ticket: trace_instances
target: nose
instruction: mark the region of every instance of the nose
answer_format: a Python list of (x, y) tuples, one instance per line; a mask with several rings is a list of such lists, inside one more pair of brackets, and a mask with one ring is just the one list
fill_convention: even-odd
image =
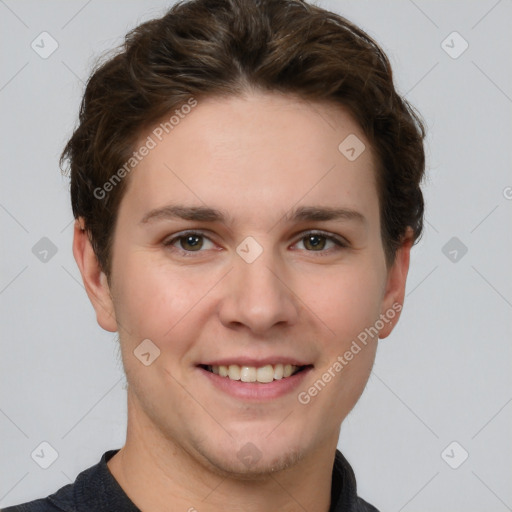
[(219, 309), (219, 318), (225, 327), (241, 329), (243, 325), (254, 334), (263, 335), (276, 326), (291, 326), (297, 322), (300, 309), (300, 301), (293, 292), (293, 283), (289, 273), (278, 259), (272, 257), (271, 252), (265, 250), (253, 263), (248, 263), (237, 255), (234, 267), (227, 277), (224, 284), (224, 294)]

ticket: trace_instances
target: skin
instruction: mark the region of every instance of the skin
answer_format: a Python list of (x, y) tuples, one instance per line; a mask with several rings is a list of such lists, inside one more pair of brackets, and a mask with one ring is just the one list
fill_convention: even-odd
[[(75, 223), (73, 251), (101, 328), (120, 334), (123, 361), (128, 383), (128, 424), (126, 445), (109, 462), (107, 467), (140, 510), (256, 511), (305, 509), (325, 512), (329, 510), (332, 466), (341, 424), (364, 391), (374, 360), (379, 337), (374, 337), (306, 406), (298, 402), (297, 393), (308, 389), (348, 349), (357, 336), (395, 305), (403, 303), (411, 244), (410, 231), (391, 266), (387, 267), (381, 238), (374, 155), (360, 128), (342, 107), (302, 101), (292, 96), (251, 91), (242, 97), (204, 99), (132, 172), (120, 209), (113, 240), (112, 273), (108, 281), (101, 270), (80, 218)], [(219, 392), (196, 366), (201, 362), (237, 356), (291, 356), (314, 365), (298, 389), (270, 401), (248, 401)], [(231, 217), (228, 223), (161, 218), (142, 224), (141, 219), (151, 210), (170, 204), (217, 207)], [(285, 216), (300, 205), (344, 208), (358, 211), (366, 220), (290, 221)], [(349, 134), (357, 134), (367, 149), (352, 163), (337, 148)], [(262, 246), (263, 253), (250, 265), (236, 253), (237, 246), (250, 235)], [(160, 349), (160, 356), (149, 366), (142, 365), (132, 352), (146, 338)], [(171, 247), (163, 243), (189, 228), (207, 237), (194, 240), (203, 244), (198, 252), (178, 238)], [(236, 454), (249, 442), (257, 448), (260, 459), (248, 467)], [(345, 240), (348, 247), (339, 247), (321, 236), (313, 247), (306, 236), (314, 229)], [(388, 337), (400, 313), (380, 330), (379, 338)]]

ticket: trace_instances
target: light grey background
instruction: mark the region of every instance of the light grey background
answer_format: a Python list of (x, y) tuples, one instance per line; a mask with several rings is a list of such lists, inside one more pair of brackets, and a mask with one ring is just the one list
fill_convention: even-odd
[[(389, 2), (332, 0), (319, 3), (341, 13), (363, 27), (380, 42), (391, 58), (398, 88), (423, 113), (429, 132), (427, 143), (429, 178), (425, 188), (427, 212), (426, 234), (413, 253), (404, 314), (392, 336), (380, 342), (375, 368), (363, 397), (343, 425), (339, 445), (355, 469), (361, 495), (384, 511), (512, 511), (512, 408), (511, 335), (512, 277), (510, 269), (512, 206), (511, 144), (512, 81), (511, 0), (462, 1), (404, 0)], [(76, 121), (84, 81), (99, 54), (119, 44), (127, 30), (145, 20), (160, 15), (169, 3), (155, 0), (109, 1), (26, 1), (0, 0), (0, 160), (1, 172), (0, 215), (2, 246), (0, 285), (1, 322), (0, 395), (0, 503), (2, 507), (47, 495), (73, 480), (80, 471), (97, 462), (104, 451), (123, 446), (126, 420), (124, 379), (115, 337), (98, 328), (71, 252), (72, 220), (67, 181), (59, 172), (57, 159)], [(47, 470), (41, 468), (30, 456), (43, 440), (53, 446), (60, 456)], [(46, 30), (60, 46), (45, 60), (30, 46)], [(31, 248), (45, 236), (58, 248), (55, 255), (39, 253)], [(460, 246), (442, 248), (455, 236)], [(455, 470), (462, 459), (466, 450), (470, 457)]]

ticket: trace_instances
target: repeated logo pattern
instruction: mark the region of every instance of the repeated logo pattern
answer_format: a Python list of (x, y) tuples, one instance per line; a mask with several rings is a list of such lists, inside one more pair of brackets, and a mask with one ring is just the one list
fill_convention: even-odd
[[(419, 109), (428, 124), (428, 179), (425, 185), (427, 213), (425, 235), (413, 252), (404, 311), (395, 333), (381, 344), (373, 372), (360, 404), (343, 424), (339, 445), (356, 470), (361, 495), (384, 510), (402, 511), (425, 510), (475, 511), (512, 509), (510, 426), (512, 422), (511, 341), (512, 278), (510, 273), (512, 189), (510, 149), (512, 101), (512, 48), (509, 23), (512, 16), (512, 2), (506, 0), (473, 2), (422, 0), (383, 3), (377, 0), (354, 3), (337, 0), (323, 4), (360, 23), (389, 51), (400, 91)], [(2, 337), (0, 369), (0, 431), (3, 443), (0, 465), (0, 507), (46, 495), (74, 479), (79, 469), (96, 463), (104, 449), (120, 447), (124, 439), (124, 378), (114, 338), (97, 328), (71, 252), (72, 224), (66, 177), (59, 177), (58, 156), (75, 122), (80, 97), (94, 58), (120, 41), (128, 26), (157, 15), (168, 3), (161, 1), (120, 2), (74, 1), (59, 4), (0, 0), (0, 30), (3, 56), (0, 77), (0, 105), (2, 109), (2, 186), (0, 190), (0, 222), (3, 238), (0, 290)], [(262, 245), (249, 234), (238, 246), (237, 253), (249, 265), (262, 254)], [(337, 148), (351, 162), (367, 149), (355, 134), (350, 134)], [(161, 350), (147, 338), (133, 352), (145, 367), (152, 365)], [(260, 459), (259, 447), (247, 443), (237, 454), (248, 467)]]

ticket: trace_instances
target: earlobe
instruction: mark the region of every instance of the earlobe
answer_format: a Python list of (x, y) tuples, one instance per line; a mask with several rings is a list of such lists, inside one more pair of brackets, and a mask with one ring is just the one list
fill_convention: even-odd
[(107, 278), (101, 268), (89, 238), (89, 234), (85, 228), (83, 218), (80, 218), (75, 221), (74, 229), (73, 248), (73, 253), (81, 274), (85, 289), (90, 300), (95, 310), (98, 323), (103, 329), (112, 332), (117, 332), (117, 327), (114, 306)]
[(405, 297), (405, 290), (410, 260), (410, 253), (413, 243), (413, 233), (411, 228), (408, 228), (402, 244), (398, 249), (393, 263), (388, 272), (385, 291), (382, 303), (381, 316), (383, 320), (384, 326), (379, 333), (379, 339), (383, 339), (389, 336), (398, 322), (402, 310)]

